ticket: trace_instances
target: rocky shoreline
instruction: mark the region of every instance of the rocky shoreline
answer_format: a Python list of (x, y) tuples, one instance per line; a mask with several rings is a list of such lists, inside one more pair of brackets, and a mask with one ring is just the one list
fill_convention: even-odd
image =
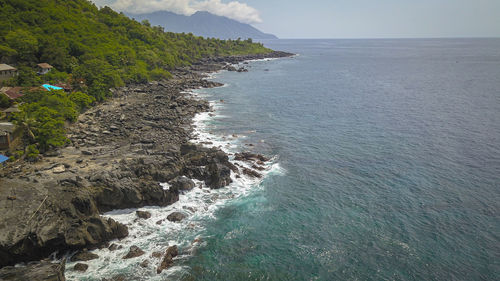
[[(183, 92), (189, 89), (215, 87), (221, 84), (205, 80), (203, 73), (224, 70), (244, 72), (245, 68), (233, 69), (231, 65), (247, 60), (286, 57), (293, 55), (282, 51), (267, 54), (204, 59), (189, 67), (178, 69), (172, 73), (173, 79), (139, 85), (133, 85), (113, 90), (113, 98), (96, 106), (79, 116), (78, 121), (68, 129), (68, 138), (72, 141), (68, 146), (45, 154), (37, 163), (16, 162), (0, 171), (0, 235), (0, 268), (0, 279), (11, 280), (11, 276), (22, 276), (51, 269), (55, 278), (39, 280), (62, 280), (58, 271), (64, 272), (64, 263), (58, 267), (44, 261), (30, 264), (26, 267), (11, 267), (15, 264), (43, 259), (55, 252), (62, 254), (68, 251), (78, 251), (108, 246), (108, 240), (125, 238), (129, 234), (126, 226), (111, 219), (103, 218), (100, 214), (109, 210), (150, 206), (167, 206), (179, 200), (179, 191), (195, 187), (190, 179), (200, 180), (213, 189), (224, 187), (231, 182), (230, 173), (243, 173), (258, 176), (258, 170), (241, 170), (230, 162), (224, 152), (215, 148), (207, 148), (189, 143), (192, 130), (192, 119), (197, 113), (209, 111), (210, 107), (207, 101), (193, 99)], [(170, 182), (170, 188), (166, 189), (159, 185), (160, 182)], [(32, 266), (33, 272), (26, 268)]]

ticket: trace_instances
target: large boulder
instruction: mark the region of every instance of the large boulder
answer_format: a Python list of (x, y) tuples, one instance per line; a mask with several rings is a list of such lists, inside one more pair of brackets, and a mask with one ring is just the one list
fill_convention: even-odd
[(91, 252), (86, 251), (82, 251), (72, 256), (71, 261), (75, 262), (76, 261), (87, 261), (99, 258), (99, 256), (98, 255)]
[(247, 162), (253, 161), (257, 161), (266, 162), (270, 160), (269, 158), (262, 155), (249, 152), (243, 152), (239, 153), (235, 153), (235, 155), (234, 159), (240, 161), (249, 161)]
[(184, 176), (179, 176), (181, 177), (178, 177), (169, 182), (170, 186), (175, 189), (183, 191), (185, 191), (193, 189), (195, 187), (195, 183), (190, 179)]
[[(0, 215), (0, 266), (13, 265), (20, 262), (26, 262), (48, 257), (52, 252), (74, 249), (94, 248), (111, 239), (123, 238), (129, 234), (126, 226), (109, 218), (101, 217), (89, 190), (58, 186), (55, 182), (43, 184), (15, 179), (0, 178), (0, 186), (9, 186), (11, 189), (0, 189), (0, 205), (7, 206)], [(11, 190), (16, 190), (16, 200), (7, 201)]]
[(78, 263), (72, 268), (76, 271), (85, 272), (88, 268), (89, 266), (86, 264), (82, 263)]
[(179, 212), (173, 212), (167, 216), (167, 220), (171, 221), (172, 222), (179, 222), (183, 220), (187, 216), (183, 213)]
[(217, 161), (212, 161), (206, 168), (208, 177), (205, 181), (206, 185), (213, 189), (218, 189), (228, 185), (232, 182), (230, 175), (231, 175), (231, 169), (227, 166), (222, 164)]
[(137, 210), (136, 213), (137, 217), (144, 219), (149, 219), (151, 217), (151, 213), (150, 212)]
[(134, 245), (135, 246), (131, 246), (128, 253), (122, 258), (124, 259), (128, 259), (137, 257), (141, 256), (146, 253), (141, 249), (138, 247)]
[(169, 247), (166, 251), (161, 263), (157, 269), (157, 273), (159, 274), (164, 270), (172, 266), (173, 264), (173, 258), (177, 256), (178, 254), (178, 249), (176, 245)]
[(0, 280), (9, 281), (19, 280), (48, 281), (66, 281), (64, 274), (65, 268), (65, 260), (61, 263), (53, 263), (49, 261), (42, 261), (40, 262), (36, 262), (30, 263), (25, 266), (17, 266), (19, 267), (10, 266), (4, 267), (0, 269)]

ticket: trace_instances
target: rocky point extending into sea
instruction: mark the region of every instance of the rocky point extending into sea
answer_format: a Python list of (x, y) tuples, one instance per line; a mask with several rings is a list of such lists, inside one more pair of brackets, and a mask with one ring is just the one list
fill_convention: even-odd
[[(222, 84), (205, 80), (205, 73), (223, 70), (245, 72), (245, 68), (237, 69), (230, 65), (247, 60), (284, 57), (293, 55), (285, 52), (274, 52), (267, 54), (204, 59), (191, 66), (175, 70), (171, 80), (128, 86), (112, 90), (114, 97), (80, 115), (77, 122), (69, 127), (67, 136), (72, 141), (66, 147), (47, 152), (36, 163), (16, 162), (0, 171), (0, 268), (0, 280), (64, 280), (64, 261), (58, 264), (46, 260), (53, 252), (60, 256), (70, 251), (80, 251), (81, 256), (86, 256), (88, 250), (109, 246), (108, 241), (128, 236), (127, 226), (113, 220), (102, 217), (102, 213), (110, 210), (148, 206), (166, 206), (178, 200), (180, 190), (194, 188), (191, 179), (201, 180), (212, 189), (224, 187), (231, 182), (230, 173), (244, 173), (248, 175), (260, 176), (257, 170), (241, 170), (230, 162), (225, 152), (215, 148), (208, 148), (190, 143), (192, 128), (192, 118), (198, 113), (211, 110), (207, 101), (192, 98), (184, 91), (202, 87), (216, 87)], [(161, 265), (170, 266), (174, 251), (168, 249)], [(256, 160), (263, 157), (243, 153), (240, 157)], [(165, 189), (159, 183), (169, 182), (171, 188)], [(12, 267), (19, 263), (26, 263), (26, 266)]]

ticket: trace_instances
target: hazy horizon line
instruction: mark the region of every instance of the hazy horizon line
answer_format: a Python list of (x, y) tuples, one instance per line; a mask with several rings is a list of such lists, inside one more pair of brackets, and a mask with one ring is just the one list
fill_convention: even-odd
[(278, 39), (253, 39), (256, 40), (312, 40), (385, 40), (389, 39), (393, 40), (400, 39), (500, 39), (500, 36), (495, 37), (475, 36), (448, 36), (450, 37), (442, 36), (438, 36), (436, 37), (297, 37), (283, 38), (279, 37)]

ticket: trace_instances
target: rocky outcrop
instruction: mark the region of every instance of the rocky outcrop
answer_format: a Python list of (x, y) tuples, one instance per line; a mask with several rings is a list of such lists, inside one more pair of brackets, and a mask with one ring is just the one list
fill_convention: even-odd
[(192, 189), (195, 187), (195, 183), (190, 179), (184, 176), (180, 176), (182, 177), (178, 177), (169, 182), (170, 185), (175, 189), (182, 191), (187, 191)]
[(240, 153), (235, 153), (235, 155), (234, 159), (240, 161), (245, 161), (249, 162), (256, 161), (266, 162), (270, 160), (270, 159), (262, 155), (249, 152), (242, 152)]
[(41, 261), (39, 262), (32, 262), (25, 266), (21, 266), (17, 267), (11, 266), (4, 267), (0, 269), (0, 280), (9, 281), (25, 280), (36, 281), (65, 281), (64, 273), (65, 269), (65, 262), (59, 263), (53, 263), (49, 261)]
[(236, 169), (232, 163), (229, 160), (228, 156), (222, 151), (212, 148), (207, 148), (189, 144), (181, 146), (181, 154), (187, 162), (184, 172), (188, 177), (204, 181), (206, 185), (213, 189), (220, 188), (229, 184), (233, 181), (230, 179), (231, 171)]
[(225, 186), (231, 183), (232, 181), (230, 177), (231, 173), (231, 169), (226, 165), (222, 164), (218, 161), (214, 159), (207, 167), (208, 176), (205, 181), (208, 186), (213, 189), (217, 189)]
[(131, 246), (128, 253), (122, 258), (124, 259), (128, 259), (137, 257), (141, 256), (146, 253), (141, 249), (138, 247), (134, 245), (135, 246)]
[(73, 269), (76, 271), (85, 272), (88, 268), (89, 266), (86, 264), (82, 263), (78, 263), (74, 265)]
[(83, 251), (74, 255), (71, 259), (71, 261), (87, 261), (99, 258), (100, 257), (96, 254), (87, 251)]
[[(5, 207), (0, 215), (0, 266), (11, 265), (21, 261), (28, 261), (46, 257), (55, 251), (88, 248), (95, 248), (104, 241), (117, 238), (124, 238), (129, 234), (125, 226), (113, 220), (101, 217), (90, 190), (76, 190), (53, 183), (39, 184), (31, 184), (25, 180), (19, 179), (10, 179), (5, 187), (10, 188), (0, 188), (0, 204)], [(3, 199), (15, 192), (16, 199), (9, 202)], [(1, 179), (2, 184), (7, 182)]]
[(161, 263), (158, 267), (157, 269), (157, 273), (159, 274), (164, 270), (172, 266), (173, 264), (173, 258), (177, 256), (178, 254), (178, 249), (176, 245), (169, 247), (166, 251)]
[(183, 220), (187, 216), (183, 213), (179, 212), (173, 212), (167, 216), (167, 220), (171, 221), (172, 222), (179, 222)]
[(151, 217), (151, 213), (146, 211), (141, 211), (140, 210), (136, 211), (137, 218), (138, 217), (144, 219), (149, 219)]
[(149, 266), (149, 260), (145, 259), (147, 260), (143, 260), (140, 264), (141, 267), (146, 268)]
[(125, 281), (127, 280), (125, 275), (121, 274), (117, 275), (116, 275), (110, 278), (103, 278), (102, 281)]

